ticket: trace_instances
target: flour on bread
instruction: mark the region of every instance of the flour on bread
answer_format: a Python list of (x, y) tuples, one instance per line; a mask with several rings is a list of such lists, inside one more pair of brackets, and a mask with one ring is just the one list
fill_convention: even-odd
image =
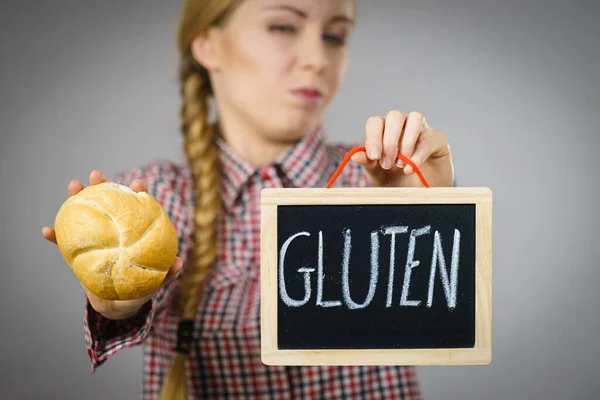
[(105, 182), (106, 186), (111, 189), (114, 190), (124, 193), (131, 194), (139, 197), (141, 196), (145, 196), (147, 192), (136, 192), (134, 191), (130, 188), (126, 186), (113, 182)]

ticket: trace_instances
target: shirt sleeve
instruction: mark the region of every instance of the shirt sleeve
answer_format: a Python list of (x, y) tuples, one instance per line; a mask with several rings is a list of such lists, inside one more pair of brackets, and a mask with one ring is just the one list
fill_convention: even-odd
[(135, 316), (122, 320), (110, 320), (104, 317), (93, 309), (86, 296), (85, 314), (84, 317), (84, 331), (86, 348), (91, 362), (91, 371), (95, 372), (97, 368), (103, 364), (108, 358), (123, 349), (140, 344), (147, 336), (150, 330), (153, 320), (156, 307), (156, 299), (153, 298), (143, 306)]
[[(84, 327), (85, 343), (93, 372), (109, 358), (122, 350), (142, 343), (150, 333), (155, 316), (163, 312), (170, 300), (173, 285), (177, 284), (182, 274), (178, 278), (161, 287), (158, 291), (139, 311), (135, 316), (122, 320), (109, 320), (94, 310), (86, 296), (85, 298)], [(182, 221), (188, 221), (183, 217), (182, 196), (175, 188), (187, 186), (180, 183), (181, 178), (175, 166), (167, 162), (146, 165), (128, 172), (120, 172), (112, 181), (127, 186), (134, 180), (141, 179), (146, 183), (148, 191), (163, 207), (174, 224), (179, 238), (179, 248), (178, 255), (186, 260), (182, 254), (189, 245), (185, 239), (188, 235), (184, 234), (190, 228), (182, 225)]]

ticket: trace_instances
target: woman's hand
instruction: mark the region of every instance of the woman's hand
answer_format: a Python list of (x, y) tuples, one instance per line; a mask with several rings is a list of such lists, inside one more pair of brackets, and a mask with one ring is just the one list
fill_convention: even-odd
[[(92, 307), (106, 318), (115, 320), (128, 318), (137, 314), (144, 304), (148, 302), (152, 297), (154, 293), (138, 299), (132, 300), (124, 300), (110, 301), (102, 299), (90, 292), (82, 285)], [(180, 257), (176, 257), (175, 261), (166, 275), (163, 285), (176, 278), (178, 274), (182, 269), (183, 263)], [(89, 180), (91, 185), (99, 184), (108, 180), (101, 172), (94, 170), (90, 175)], [(42, 229), (43, 237), (56, 245), (56, 239), (55, 230), (45, 225)], [(68, 186), (68, 192), (72, 196), (83, 190), (83, 186), (81, 182), (77, 180), (72, 180)], [(134, 180), (129, 187), (136, 192), (147, 191), (145, 184), (142, 180)]]
[(366, 128), (365, 152), (360, 152), (353, 155), (351, 159), (364, 166), (371, 181), (375, 186), (384, 187), (423, 187), (422, 182), (409, 164), (405, 164), (398, 156), (399, 152), (415, 164), (421, 172), (429, 186), (452, 186), (454, 178), (453, 167), (448, 140), (444, 134), (428, 126), (423, 115), (417, 112), (412, 112), (408, 115), (396, 110), (388, 112), (386, 117), (372, 117), (367, 120)]

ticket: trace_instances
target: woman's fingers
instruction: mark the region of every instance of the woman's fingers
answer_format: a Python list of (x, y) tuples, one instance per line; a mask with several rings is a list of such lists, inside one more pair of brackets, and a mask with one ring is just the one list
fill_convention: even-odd
[[(107, 179), (103, 173), (97, 170), (95, 170), (90, 173), (89, 180), (90, 185), (98, 184), (107, 181)], [(75, 195), (85, 188), (79, 180), (73, 179), (68, 185), (68, 191), (71, 196)]]
[(147, 192), (147, 188), (145, 183), (143, 180), (137, 179), (133, 181), (132, 181), (130, 185), (130, 187), (133, 191), (138, 192)]
[(398, 156), (399, 144), (402, 139), (403, 128), (407, 118), (405, 114), (396, 110), (392, 110), (386, 116), (382, 142), (383, 146), (383, 153), (380, 162), (381, 167), (386, 170), (390, 170), (394, 164)]
[[(401, 154), (412, 161), (412, 157), (415, 150), (415, 146), (423, 128), (424, 118), (422, 114), (417, 112), (412, 112), (407, 116), (406, 124), (402, 138), (399, 144), (399, 150)], [(399, 168), (403, 168), (405, 164), (399, 157), (396, 163)]]
[[(424, 163), (432, 154), (434, 150), (432, 141), (431, 137), (423, 135), (423, 137), (417, 142), (415, 150), (410, 159), (416, 166), (419, 169)], [(411, 174), (415, 172), (411, 165), (407, 164), (404, 168), (404, 172), (407, 174)]]
[[(94, 170), (90, 173), (89, 180), (90, 185), (95, 185), (108, 181), (105, 175), (99, 170)], [(67, 189), (70, 196), (74, 196), (83, 190), (84, 188), (83, 184), (78, 179), (74, 179), (69, 182)], [(55, 230), (45, 225), (42, 229), (42, 234), (45, 239), (53, 243), (57, 244)], [(134, 181), (130, 184), (130, 188), (136, 192), (147, 191), (146, 185), (144, 181), (139, 179)]]
[[(426, 161), (433, 157), (440, 158), (449, 155), (449, 151), (448, 140), (446, 135), (430, 127), (426, 127), (420, 137), (416, 145), (416, 148), (410, 160), (420, 169)], [(410, 165), (406, 165), (404, 169), (404, 173), (411, 174), (415, 172)]]
[(72, 196), (78, 193), (82, 190), (83, 190), (83, 184), (78, 180), (73, 180), (72, 179), (68, 185), (68, 192), (70, 196)]
[[(382, 137), (384, 129), (385, 124), (385, 120), (381, 117), (371, 117), (367, 120), (365, 128), (366, 136), (365, 143), (366, 155), (370, 161), (377, 161), (380, 159), (382, 152)], [(366, 159), (362, 161), (366, 161)]]
[(178, 276), (181, 271), (183, 267), (183, 262), (181, 258), (177, 256), (175, 261), (169, 270), (166, 276), (163, 284), (175, 279)]
[(42, 234), (45, 239), (55, 244), (57, 244), (56, 238), (55, 231), (54, 229), (47, 226), (44, 226), (42, 229)]
[[(82, 190), (83, 190), (83, 184), (78, 180), (74, 179), (69, 182), (67, 189), (70, 196), (74, 196)], [(47, 240), (55, 244), (57, 244), (56, 236), (55, 231), (52, 227), (44, 226), (42, 229), (42, 236)]]
[(89, 179), (90, 183), (90, 185), (95, 185), (101, 183), (108, 181), (107, 180), (106, 176), (101, 172), (97, 170), (93, 170), (90, 175)]
[[(83, 185), (78, 179), (74, 179), (69, 182), (67, 189), (70, 196), (74, 196), (75, 195), (84, 189)], [(91, 185), (101, 183), (107, 181), (107, 180), (104, 174), (97, 170), (94, 170), (90, 175), (89, 180)], [(56, 244), (56, 239), (55, 230), (45, 225), (42, 229), (42, 234), (47, 240)]]

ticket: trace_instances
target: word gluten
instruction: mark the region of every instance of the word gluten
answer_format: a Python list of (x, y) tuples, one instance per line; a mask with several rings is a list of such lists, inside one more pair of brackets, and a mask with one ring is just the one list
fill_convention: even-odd
[[(397, 266), (396, 254), (396, 245), (399, 235), (407, 234), (407, 257), (403, 263), (404, 274), (399, 306), (404, 307), (415, 307), (423, 305), (421, 300), (409, 299), (412, 270), (420, 265), (422, 261), (414, 259), (415, 249), (418, 237), (431, 234), (431, 224), (421, 228), (409, 230), (409, 226), (385, 226), (376, 231), (372, 231), (370, 237), (370, 277), (368, 291), (362, 303), (356, 301), (360, 294), (350, 292), (350, 264), (352, 248), (352, 233), (350, 229), (344, 229), (342, 233), (344, 241), (341, 270), (341, 284), (342, 300), (323, 300), (324, 267), (323, 262), (323, 231), (318, 232), (316, 305), (320, 307), (341, 307), (343, 303), (348, 309), (362, 309), (367, 307), (372, 301), (377, 290), (381, 290), (381, 282), (379, 282), (379, 247), (380, 235), (385, 239), (389, 236), (390, 244), (389, 272), (387, 284), (383, 282), (383, 290), (387, 290), (386, 307), (392, 307), (395, 270)], [(460, 230), (454, 229), (452, 252), (450, 259), (450, 271), (447, 270), (446, 258), (442, 249), (442, 235), (435, 229), (429, 271), (428, 293), (426, 307), (432, 308), (433, 296), (436, 275), (439, 275), (443, 288), (448, 309), (453, 310), (456, 306), (460, 248)], [(292, 298), (288, 293), (285, 283), (285, 278), (289, 272), (286, 268), (286, 253), (288, 249), (295, 241), (304, 240), (312, 240), (310, 232), (302, 231), (290, 236), (283, 244), (279, 252), (278, 278), (280, 299), (289, 307), (302, 307), (310, 301), (313, 291), (311, 274), (315, 272), (315, 268), (303, 267), (296, 270), (298, 274), (303, 274), (304, 286), (304, 296), (300, 298)]]

